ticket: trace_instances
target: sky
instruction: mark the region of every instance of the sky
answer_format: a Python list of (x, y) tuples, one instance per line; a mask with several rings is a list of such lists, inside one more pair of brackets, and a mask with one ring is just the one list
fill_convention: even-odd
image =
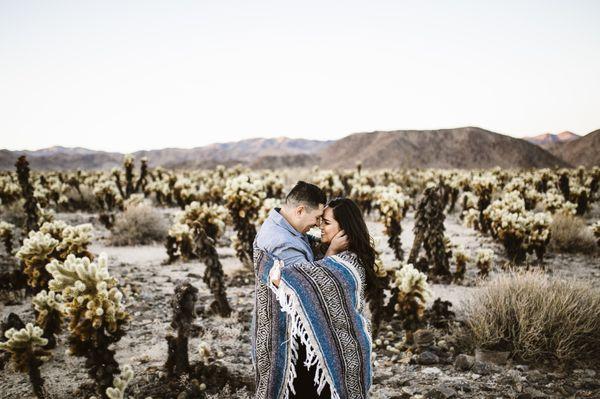
[(517, 137), (568, 130), (583, 135), (600, 128), (600, 0), (540, 1), (385, 1), (273, 0), (120, 1), (0, 0), (0, 148), (33, 150), (57, 145), (123, 152), (170, 147), (189, 148), (216, 142), (235, 141), (248, 138), (281, 136), (324, 140), (337, 139), (352, 133), (379, 130), (432, 129), (474, 126)]

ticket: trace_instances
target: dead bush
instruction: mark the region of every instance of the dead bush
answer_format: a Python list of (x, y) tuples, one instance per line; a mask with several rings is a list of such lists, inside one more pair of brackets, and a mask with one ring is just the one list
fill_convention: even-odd
[(581, 218), (565, 213), (558, 213), (553, 216), (553, 220), (550, 226), (550, 248), (555, 251), (564, 252), (575, 252), (590, 253), (596, 251), (596, 242), (592, 231)]
[(514, 358), (524, 361), (556, 360), (563, 362), (595, 362), (600, 355), (600, 290), (594, 288), (589, 282), (551, 277), (540, 271), (531, 271), (519, 272), (513, 271), (500, 275), (481, 288), (466, 305), (466, 325), (476, 346), (480, 348), (494, 350), (509, 350)]
[(110, 244), (119, 246), (128, 245), (141, 245), (165, 241), (168, 228), (166, 221), (161, 213), (156, 209), (149, 205), (144, 204), (142, 205), (130, 207), (121, 213), (117, 215), (114, 225), (111, 230), (111, 235), (109, 239)]

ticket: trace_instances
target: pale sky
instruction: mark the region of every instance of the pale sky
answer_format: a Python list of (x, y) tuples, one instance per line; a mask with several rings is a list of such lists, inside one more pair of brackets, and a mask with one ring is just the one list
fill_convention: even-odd
[(168, 147), (189, 148), (215, 142), (235, 141), (246, 138), (282, 136), (317, 139), (336, 139), (355, 132), (379, 130), (428, 129), (476, 126), (517, 137), (569, 130), (581, 135), (600, 128), (600, 1), (422, 1), (327, 1), (260, 1), (166, 1), (0, 0), (0, 149), (36, 149), (58, 145), (125, 152)]

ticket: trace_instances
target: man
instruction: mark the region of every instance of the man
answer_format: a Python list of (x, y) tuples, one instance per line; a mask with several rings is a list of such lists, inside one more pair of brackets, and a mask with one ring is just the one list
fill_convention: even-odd
[[(282, 391), (287, 367), (276, 367), (289, 363), (291, 352), (289, 341), (290, 322), (285, 313), (281, 311), (280, 306), (267, 284), (269, 272), (255, 269), (256, 276), (255, 289), (255, 305), (252, 322), (252, 346), (251, 355), (255, 371), (256, 389), (255, 399), (279, 398)], [(273, 209), (259, 231), (254, 242), (255, 247), (269, 253), (287, 265), (315, 261), (309, 238), (306, 234), (311, 228), (319, 224), (326, 202), (326, 196), (319, 187), (299, 180), (288, 194), (282, 208)], [(331, 243), (325, 256), (337, 254), (347, 247), (346, 235), (340, 234)]]
[[(292, 264), (306, 261), (313, 262), (314, 256), (310, 241), (306, 234), (311, 228), (318, 226), (327, 198), (320, 188), (315, 185), (301, 181), (299, 181), (288, 194), (283, 207), (271, 210), (267, 219), (262, 226), (256, 238), (256, 246), (288, 264)], [(330, 247), (326, 255), (333, 255), (343, 249), (344, 239), (340, 236)]]

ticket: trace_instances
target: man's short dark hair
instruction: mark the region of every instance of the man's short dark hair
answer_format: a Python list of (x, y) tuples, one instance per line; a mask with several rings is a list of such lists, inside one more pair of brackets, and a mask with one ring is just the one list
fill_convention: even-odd
[(295, 186), (291, 189), (286, 198), (286, 205), (292, 202), (305, 204), (311, 208), (315, 209), (319, 207), (319, 204), (326, 204), (326, 196), (324, 192), (317, 186), (313, 184), (302, 181), (298, 181)]

